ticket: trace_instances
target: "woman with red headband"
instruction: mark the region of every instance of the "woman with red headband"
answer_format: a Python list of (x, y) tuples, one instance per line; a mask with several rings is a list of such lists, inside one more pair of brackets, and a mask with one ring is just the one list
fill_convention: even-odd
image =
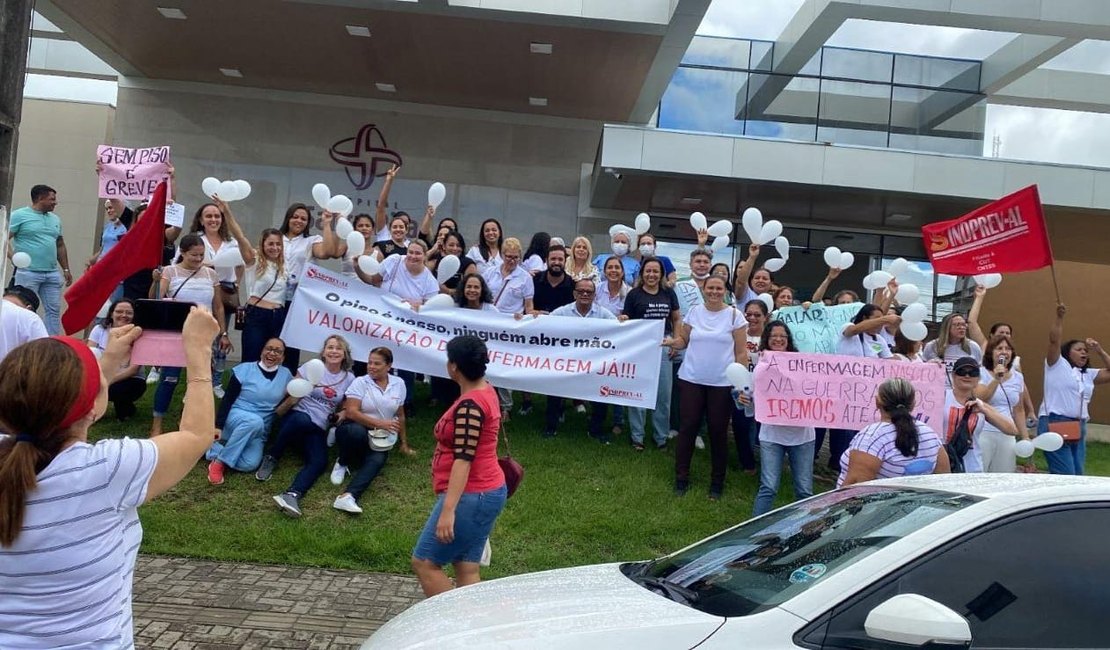
[[(13, 350), (0, 365), (0, 476), (0, 648), (93, 647), (129, 648), (134, 646), (131, 601), (133, 571), (143, 533), (136, 508), (169, 490), (187, 474), (214, 438), (214, 414), (210, 367), (211, 343), (220, 328), (210, 313), (194, 307), (182, 330), (189, 377), (180, 430), (154, 439), (105, 439), (91, 445), (87, 440), (89, 428), (105, 414), (108, 398), (107, 383), (91, 349), (77, 339), (60, 337), (32, 341)], [(110, 370), (122, 366), (141, 331), (131, 324), (112, 330), (100, 363)]]

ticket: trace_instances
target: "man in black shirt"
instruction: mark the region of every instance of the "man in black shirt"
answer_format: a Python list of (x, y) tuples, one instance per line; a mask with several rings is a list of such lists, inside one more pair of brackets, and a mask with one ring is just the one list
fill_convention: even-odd
[[(533, 316), (549, 314), (557, 308), (574, 302), (574, 281), (565, 273), (566, 249), (560, 245), (553, 245), (548, 248), (546, 260), (547, 271), (533, 277), (534, 288), (533, 307)], [(522, 400), (521, 415), (528, 414), (532, 408), (532, 396), (526, 393)], [(552, 408), (557, 408), (556, 419), (561, 415), (562, 403), (548, 397), (549, 421)]]

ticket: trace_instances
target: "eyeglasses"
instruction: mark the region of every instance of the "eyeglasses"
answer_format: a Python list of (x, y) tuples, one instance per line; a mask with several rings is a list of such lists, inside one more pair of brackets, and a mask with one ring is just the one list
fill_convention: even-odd
[(979, 368), (963, 367), (953, 371), (953, 374), (960, 377), (980, 377), (980, 372)]
[(522, 258), (521, 257), (520, 255), (503, 255), (503, 259), (506, 261), (518, 261)]

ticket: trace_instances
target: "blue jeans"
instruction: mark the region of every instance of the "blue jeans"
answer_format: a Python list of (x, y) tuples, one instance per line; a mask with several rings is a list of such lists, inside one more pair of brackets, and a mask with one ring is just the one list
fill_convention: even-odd
[(446, 493), (440, 493), (412, 553), (415, 559), (428, 560), (439, 566), (457, 562), (478, 563), (496, 519), (504, 508), (507, 498), (507, 487), (503, 483), (500, 487), (484, 492), (465, 492), (461, 496), (455, 510), (454, 541), (449, 544), (442, 544), (436, 537), (436, 529)]
[(291, 445), (300, 449), (304, 456), (305, 462), (287, 491), (296, 494), (298, 498), (302, 498), (327, 468), (328, 453), (327, 448), (327, 433), (313, 423), (310, 417), (302, 411), (292, 410), (283, 419), (275, 442), (271, 449), (270, 454), (276, 462), (282, 457), (287, 446)]
[[(666, 444), (670, 423), (670, 417), (672, 382), (672, 361), (669, 356), (670, 348), (661, 348), (659, 376), (656, 402), (651, 418), (655, 443), (658, 447)], [(645, 429), (647, 409), (639, 407), (629, 407), (629, 414), (630, 434), (632, 442), (642, 444), (645, 436)]]
[[(1075, 442), (1065, 442), (1061, 448), (1054, 452), (1045, 452), (1049, 469), (1052, 474), (1073, 475), (1084, 475), (1086, 448), (1086, 420), (1080, 420), (1080, 440)], [(1071, 421), (1075, 419), (1061, 416), (1054, 414), (1038, 417), (1038, 435), (1048, 432), (1048, 426), (1050, 422)]]
[(351, 478), (345, 490), (357, 501), (384, 467), (389, 455), (389, 451), (378, 451), (370, 448), (368, 429), (360, 424), (350, 421), (345, 421), (336, 428), (336, 443), (339, 464), (351, 469)]
[(62, 289), (64, 284), (63, 276), (60, 270), (55, 270), (47, 272), (33, 271), (26, 269), (16, 269), (15, 274), (15, 283), (34, 291), (39, 298), (44, 310), (44, 324), (49, 334), (55, 336), (64, 334), (60, 321)]
[(247, 306), (246, 319), (242, 332), (242, 362), (249, 362), (259, 361), (266, 342), (272, 338), (279, 338), (285, 319), (285, 308), (269, 309)]
[(814, 441), (798, 445), (788, 446), (760, 440), (760, 484), (755, 501), (753, 516), (759, 516), (771, 510), (780, 484), (784, 458), (789, 457), (795, 497), (797, 501), (813, 495), (813, 465)]
[(153, 404), (153, 415), (156, 417), (163, 417), (168, 411), (180, 378), (183, 369), (179, 367), (163, 367), (161, 370), (161, 377), (159, 381), (155, 392)]

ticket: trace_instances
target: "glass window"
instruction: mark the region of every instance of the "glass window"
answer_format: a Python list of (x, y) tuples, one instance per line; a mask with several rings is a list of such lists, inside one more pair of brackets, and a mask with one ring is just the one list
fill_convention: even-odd
[(897, 54), (894, 63), (894, 84), (900, 84), (969, 91), (977, 93), (980, 89), (980, 74), (981, 64), (975, 61)]
[(891, 83), (894, 56), (888, 53), (830, 47), (824, 47), (821, 69), (821, 76), (828, 78), (836, 78), (887, 83)]
[(887, 146), (887, 134), (890, 115), (891, 86), (882, 84), (825, 80), (821, 82), (819, 129), (817, 136), (818, 141), (883, 147)]
[(661, 101), (658, 124), (660, 128), (724, 134), (743, 134), (745, 124), (735, 117), (736, 96), (748, 77), (747, 73), (733, 71), (678, 67)]
[[(861, 261), (859, 255), (868, 253), (878, 255), (881, 249), (881, 236), (871, 234), (852, 232), (841, 232), (825, 230), (814, 230), (811, 235), (810, 242), (810, 248), (819, 251), (823, 251), (830, 246), (834, 246), (844, 251), (853, 252), (857, 257), (857, 265)], [(820, 212), (815, 210), (819, 206), (815, 206), (814, 218), (821, 218)]]
[(770, 609), (798, 595), (824, 577), (835, 574), (877, 550), (980, 500), (976, 497), (943, 492), (867, 486), (853, 486), (801, 501), (723, 532), (682, 552), (651, 562), (626, 564), (621, 569), (630, 579), (699, 610), (718, 616), (745, 616)]
[[(832, 614), (824, 648), (873, 647), (860, 644), (866, 637), (863, 625), (869, 611), (896, 594), (912, 593), (928, 597), (964, 616), (970, 624), (974, 648), (1106, 648), (1105, 604), (1110, 598), (1110, 564), (1098, 559), (1104, 556), (1105, 531), (1110, 529), (1110, 507), (1076, 505), (1069, 508), (1022, 516), (986, 531), (949, 543), (944, 549), (889, 578), (856, 601)], [(1052, 549), (1047, 553), (1038, 553), (1035, 560), (1016, 549)]]
[(770, 71), (773, 66), (773, 57), (774, 43), (769, 41), (752, 41), (750, 62), (751, 61), (751, 70)]
[(892, 94), (891, 123), (891, 146), (916, 150), (921, 146), (930, 147), (923, 150), (957, 153), (970, 151), (975, 155), (982, 154), (982, 143), (985, 126), (985, 108), (982, 96), (970, 93), (895, 87)]
[(687, 64), (742, 69), (749, 69), (751, 42), (747, 40), (700, 36), (696, 36), (692, 41), (682, 60), (682, 64)]
[(747, 89), (746, 115), (747, 119), (745, 134), (757, 136), (810, 141), (815, 141), (820, 81), (816, 79), (752, 73)]

